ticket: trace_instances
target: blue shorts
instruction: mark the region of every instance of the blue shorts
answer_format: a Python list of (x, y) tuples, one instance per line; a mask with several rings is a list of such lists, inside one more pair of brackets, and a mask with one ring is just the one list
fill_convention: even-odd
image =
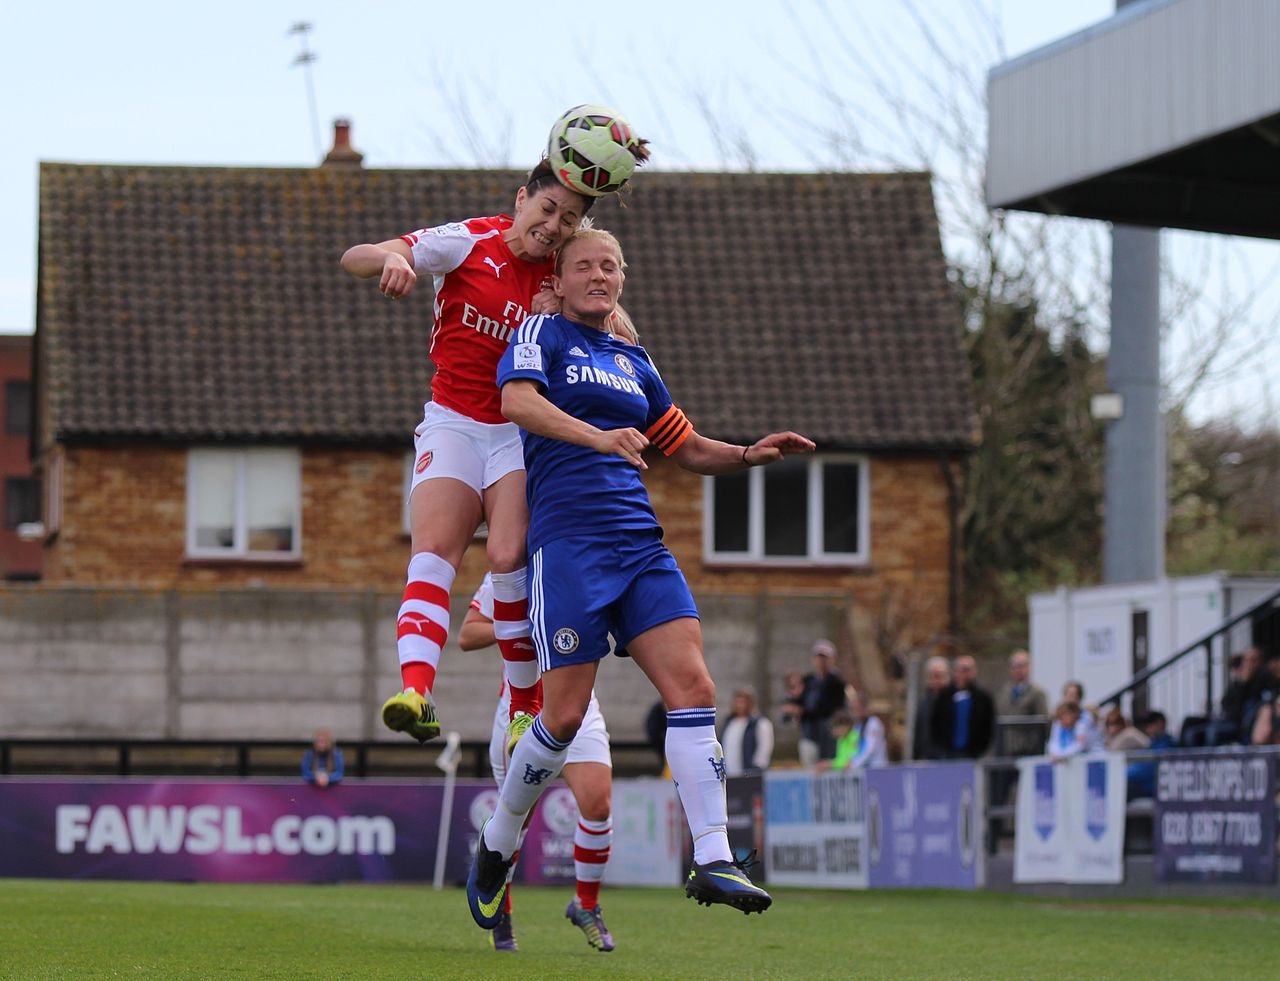
[(650, 628), (679, 618), (699, 616), (691, 591), (673, 556), (663, 544), (658, 530), (639, 532), (617, 532), (602, 540), (598, 537), (576, 537), (552, 541), (533, 552), (529, 562), (529, 612), (532, 636), (542, 672), (565, 665), (597, 661), (609, 654), (609, 633), (620, 648)]

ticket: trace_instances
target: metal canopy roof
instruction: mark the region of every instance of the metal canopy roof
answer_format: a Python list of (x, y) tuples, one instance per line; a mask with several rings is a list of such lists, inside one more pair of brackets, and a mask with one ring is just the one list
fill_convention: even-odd
[(987, 200), (994, 207), (1104, 219), (1123, 223), (1280, 238), (1280, 55), (1280, 3), (1275, 0), (1149, 0), (1129, 5), (1105, 22), (991, 70), (989, 77), (989, 144)]

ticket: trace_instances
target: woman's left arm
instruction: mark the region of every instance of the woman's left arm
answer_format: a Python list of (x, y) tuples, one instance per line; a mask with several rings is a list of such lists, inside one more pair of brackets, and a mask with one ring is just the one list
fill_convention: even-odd
[(791, 454), (812, 452), (816, 445), (810, 440), (793, 432), (774, 433), (764, 437), (749, 446), (735, 445), (704, 437), (694, 431), (672, 455), (683, 469), (706, 475), (720, 475), (775, 462)]

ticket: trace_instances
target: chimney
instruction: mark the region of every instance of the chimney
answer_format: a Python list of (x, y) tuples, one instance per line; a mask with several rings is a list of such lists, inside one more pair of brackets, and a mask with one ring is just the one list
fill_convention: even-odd
[(323, 161), (323, 165), (348, 166), (360, 167), (364, 155), (352, 147), (350, 138), (351, 124), (349, 119), (337, 117), (334, 121), (334, 140), (332, 149), (327, 153)]

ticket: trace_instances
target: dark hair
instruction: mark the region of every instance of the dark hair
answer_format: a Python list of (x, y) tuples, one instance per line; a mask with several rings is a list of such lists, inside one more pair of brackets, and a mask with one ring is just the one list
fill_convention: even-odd
[(1158, 722), (1167, 724), (1166, 716), (1161, 712), (1157, 710), (1151, 710), (1144, 716), (1141, 724), (1144, 728), (1154, 723)]
[(528, 197), (533, 197), (547, 187), (556, 186), (564, 187), (582, 199), (583, 203), (582, 214), (585, 216), (595, 202), (595, 198), (583, 195), (565, 186), (554, 173), (548, 159), (544, 156), (529, 174), (524, 186)]

